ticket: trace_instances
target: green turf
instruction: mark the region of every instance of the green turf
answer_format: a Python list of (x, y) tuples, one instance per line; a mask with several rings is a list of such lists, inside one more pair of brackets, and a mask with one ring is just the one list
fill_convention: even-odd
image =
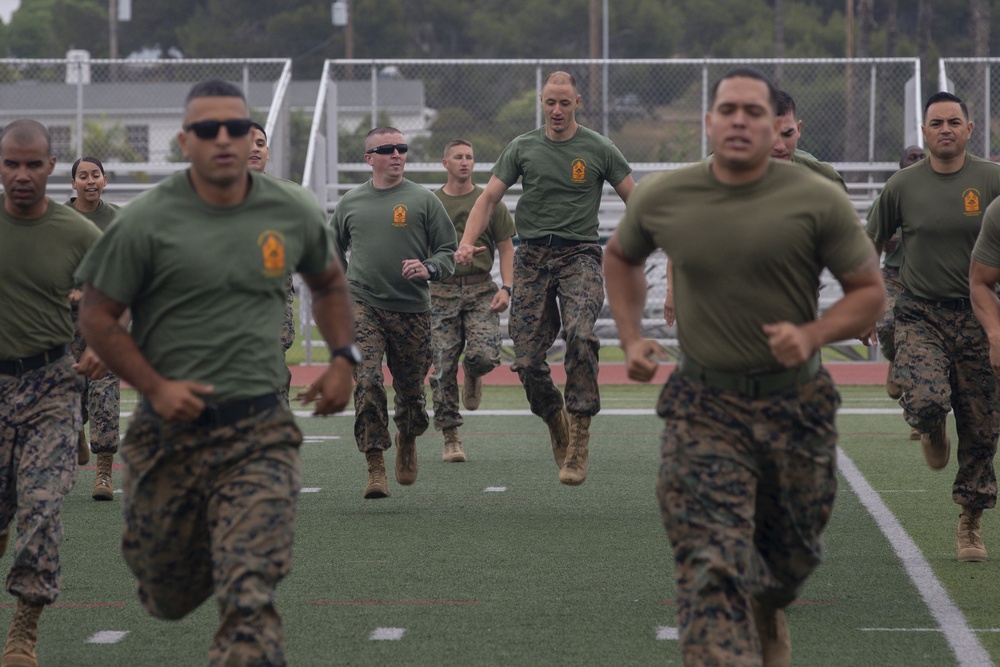
[[(303, 445), (303, 486), (321, 490), (300, 496), (294, 571), (279, 589), (279, 606), (285, 620), (291, 665), (681, 665), (676, 641), (655, 639), (658, 626), (674, 626), (672, 560), (654, 496), (661, 422), (654, 415), (624, 416), (605, 413), (594, 419), (590, 479), (578, 489), (559, 485), (544, 423), (532, 415), (467, 415), (461, 434), (470, 459), (466, 464), (443, 464), (440, 435), (434, 431), (419, 439), (420, 476), (413, 487), (401, 487), (390, 477), (391, 499), (364, 501), (365, 464), (353, 441), (351, 417), (300, 420), (306, 436), (324, 436)], [(942, 633), (934, 632), (873, 632), (864, 628), (931, 628), (937, 625), (884, 537), (843, 478), (827, 537), (828, 559), (808, 583), (800, 602), (789, 610), (795, 665), (955, 665)], [(40, 656), (43, 666), (204, 665), (217, 617), (212, 600), (182, 622), (162, 622), (148, 617), (135, 600), (132, 581), (118, 553), (120, 499), (102, 504), (89, 499), (94, 470), (85, 469), (65, 508), (62, 605), (46, 610), (42, 618)], [(958, 513), (949, 496), (954, 464), (940, 474), (928, 470), (899, 415), (841, 415), (841, 445), (912, 536), (974, 629), (996, 626), (997, 577), (994, 563), (960, 565), (954, 562), (954, 531)], [(657, 386), (601, 387), (604, 409), (652, 408)], [(518, 387), (486, 387), (483, 410), (526, 410), (523, 391)], [(876, 387), (843, 389), (844, 407), (895, 407)], [(101, 630), (129, 631), (121, 643), (89, 645), (86, 638)], [(372, 630), (382, 627), (407, 629), (400, 641), (371, 641)], [(978, 634), (995, 659), (1000, 653), (995, 633)], [(989, 512), (984, 527), (988, 547), (998, 526)], [(6, 627), (12, 611), (0, 608), (0, 627)], [(128, 392), (122, 409), (130, 410), (135, 396)], [(486, 487), (507, 487), (504, 492), (485, 492)]]

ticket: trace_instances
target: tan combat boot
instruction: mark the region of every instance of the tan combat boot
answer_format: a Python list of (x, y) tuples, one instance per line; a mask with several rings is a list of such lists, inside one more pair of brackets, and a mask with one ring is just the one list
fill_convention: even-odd
[(38, 620), (44, 606), (40, 604), (30, 603), (18, 597), (15, 615), (12, 621), (0, 663), (0, 667), (37, 667), (36, 647), (38, 630)]
[(569, 431), (569, 420), (567, 411), (563, 408), (560, 412), (550, 418), (546, 423), (549, 430), (553, 455), (557, 466), (561, 469), (564, 463), (569, 445), (570, 440)]
[(402, 485), (411, 485), (416, 481), (418, 473), (418, 467), (415, 438), (411, 436), (404, 437), (401, 432), (397, 432), (396, 441), (396, 448), (395, 471), (397, 482)]
[(903, 390), (892, 378), (893, 367), (891, 362), (888, 367), (887, 376), (885, 384), (887, 394), (890, 398), (898, 400), (902, 396)]
[(922, 435), (918, 429), (911, 427), (909, 438), (909, 440), (914, 441), (920, 441)]
[(962, 562), (984, 562), (988, 561), (988, 555), (982, 540), (981, 529), (981, 523), (982, 509), (973, 510), (968, 508), (963, 508), (959, 521), (956, 537), (957, 545), (957, 561)]
[(375, 450), (366, 453), (369, 476), (367, 485), (364, 491), (364, 499), (377, 499), (389, 497), (390, 493), (388, 488), (386, 471), (383, 452)]
[(940, 470), (947, 466), (950, 454), (950, 442), (947, 436), (946, 424), (946, 420), (942, 420), (939, 426), (926, 433), (922, 433), (921, 438), (922, 448), (925, 460), (931, 469)]
[(574, 486), (582, 484), (586, 479), (588, 467), (589, 449), (589, 428), (591, 421), (591, 417), (587, 415), (573, 414), (570, 417), (570, 442), (564, 463), (559, 474), (559, 481), (564, 484)]
[(446, 462), (465, 462), (467, 459), (462, 447), (462, 444), (458, 436), (457, 428), (451, 427), (443, 430), (445, 444), (444, 445), (443, 460)]
[(96, 470), (96, 476), (92, 494), (93, 500), (104, 501), (109, 501), (113, 499), (113, 494), (114, 490), (112, 476), (113, 458), (113, 454), (102, 453), (97, 455)]
[(90, 459), (90, 451), (84, 430), (80, 429), (78, 433), (77, 451), (78, 461), (78, 465), (86, 465)]
[(784, 610), (780, 609), (768, 611), (755, 600), (751, 600), (751, 607), (762, 651), (762, 662), (764, 667), (791, 667), (791, 645), (789, 628)]
[(467, 373), (464, 377), (462, 398), (464, 407), (468, 410), (475, 411), (480, 407), (482, 395), (482, 376), (473, 376)]

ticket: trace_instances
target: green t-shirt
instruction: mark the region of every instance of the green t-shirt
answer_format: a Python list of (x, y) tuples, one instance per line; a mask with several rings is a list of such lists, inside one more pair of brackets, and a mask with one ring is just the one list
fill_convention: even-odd
[(1000, 166), (968, 154), (962, 169), (952, 174), (940, 174), (933, 171), (928, 159), (893, 174), (869, 214), (869, 236), (883, 244), (899, 229), (903, 256), (899, 279), (904, 287), (919, 297), (940, 300), (969, 298), (968, 274), (972, 249), (979, 234), (985, 209), (1000, 193)]
[(797, 149), (790, 159), (794, 164), (798, 164), (807, 168), (836, 183), (846, 192), (849, 191), (842, 176), (828, 163), (820, 161), (808, 152)]
[[(490, 272), (494, 262), (496, 243), (512, 238), (515, 233), (514, 222), (504, 202), (500, 202), (495, 207), (488, 226), (476, 241), (475, 246), (486, 246), (486, 251), (474, 256), (472, 265), (456, 265), (455, 275), (465, 275)], [(446, 194), (443, 187), (433, 191), (435, 195), (440, 199), (456, 229), (457, 238), (461, 238), (470, 212), (476, 201), (483, 191), (483, 187), (475, 186), (472, 191), (464, 195), (454, 196)]]
[(974, 246), (971, 257), (978, 262), (994, 268), (1000, 268), (1000, 198), (988, 205), (984, 215), (981, 231)]
[(0, 194), (0, 306), (0, 359), (7, 360), (28, 357), (62, 344), (71, 343), (74, 331), (70, 311), (69, 294), (74, 286), (73, 274), (89, 248), (102, 233), (97, 227), (70, 208), (50, 200), (46, 212), (39, 218), (26, 220), (10, 216), (4, 208), (4, 195)]
[(847, 196), (829, 181), (786, 161), (771, 160), (766, 174), (751, 184), (730, 187), (715, 180), (708, 162), (643, 178), (630, 196), (625, 215), (616, 232), (625, 255), (641, 262), (657, 248), (664, 249), (672, 262), (676, 285), (674, 294), (680, 346), (684, 355), (709, 368), (727, 372), (779, 368), (762, 330), (763, 324), (784, 321), (800, 324), (817, 319), (816, 293), (824, 266), (837, 276), (857, 268), (874, 253)]
[[(897, 241), (892, 251), (888, 250), (888, 245), (891, 239), (884, 242), (885, 249), (884, 266), (898, 270), (902, 262), (902, 244)], [(872, 213), (878, 202), (878, 196), (866, 215), (866, 232), (870, 237), (874, 238), (876, 231), (873, 222), (873, 217)]]
[(73, 197), (67, 201), (65, 205), (73, 208), (76, 212), (95, 223), (102, 232), (105, 231), (112, 221), (115, 215), (120, 209), (116, 205), (100, 200), (97, 208), (93, 211), (78, 211), (73, 205), (77, 197)]
[[(429, 287), (425, 281), (405, 279), (402, 274), (402, 261), (408, 259), (418, 259), (437, 268), (437, 280), (452, 276), (455, 269), (454, 253), (457, 248), (455, 228), (440, 200), (429, 190), (404, 178), (397, 186), (382, 190), (378, 189), (369, 181), (346, 193), (337, 205), (331, 222), (341, 260), (345, 262), (353, 299), (384, 310), (409, 313), (426, 312), (431, 308)], [(349, 249), (351, 253), (349, 263), (346, 256)]]
[(611, 140), (581, 125), (571, 139), (564, 141), (552, 141), (545, 134), (544, 128), (539, 128), (515, 138), (504, 150), (494, 165), (492, 173), (509, 187), (521, 179), (523, 190), (515, 210), (517, 234), (522, 239), (534, 239), (554, 234), (570, 240), (599, 241), (598, 216), (604, 181), (616, 187), (631, 173), (631, 167)]
[(215, 392), (205, 400), (216, 404), (273, 392), (286, 381), (282, 350), (279, 344), (285, 305), (287, 275), (294, 271), (311, 274), (327, 271), (335, 256), (324, 214), (308, 191), (288, 182), (251, 172), (251, 189), (242, 204), (223, 208), (209, 205), (194, 192), (186, 170), (173, 175), (123, 208), (76, 272), (79, 281), (92, 284), (111, 299), (132, 308), (132, 334), (144, 356), (167, 379), (199, 381), (215, 385)]

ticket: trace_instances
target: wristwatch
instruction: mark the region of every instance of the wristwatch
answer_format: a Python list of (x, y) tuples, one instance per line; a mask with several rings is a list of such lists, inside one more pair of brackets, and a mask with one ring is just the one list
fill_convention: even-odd
[(438, 270), (436, 266), (430, 263), (423, 263), (429, 274), (429, 280), (432, 281), (436, 280), (438, 275)]
[(509, 297), (512, 295), (512, 286), (507, 285), (503, 285), (502, 284), (501, 289), (507, 292)]
[(356, 366), (362, 361), (362, 356), (360, 351), (356, 344), (352, 344), (347, 346), (342, 347), (331, 350), (331, 361), (339, 356), (343, 356), (355, 366)]

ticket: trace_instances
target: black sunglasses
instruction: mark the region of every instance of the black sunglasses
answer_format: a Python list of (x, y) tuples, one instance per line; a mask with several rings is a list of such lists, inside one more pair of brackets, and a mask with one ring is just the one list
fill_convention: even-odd
[(253, 125), (252, 119), (231, 119), (226, 121), (208, 120), (193, 123), (183, 127), (184, 131), (193, 131), (197, 138), (205, 140), (214, 139), (218, 134), (221, 127), (225, 127), (229, 136), (233, 138), (239, 138), (247, 135)]
[(401, 154), (406, 154), (408, 150), (408, 146), (405, 142), (400, 144), (388, 144), (382, 145), (366, 150), (364, 154), (370, 154), (375, 153), (381, 155), (391, 155), (394, 151), (398, 151)]

